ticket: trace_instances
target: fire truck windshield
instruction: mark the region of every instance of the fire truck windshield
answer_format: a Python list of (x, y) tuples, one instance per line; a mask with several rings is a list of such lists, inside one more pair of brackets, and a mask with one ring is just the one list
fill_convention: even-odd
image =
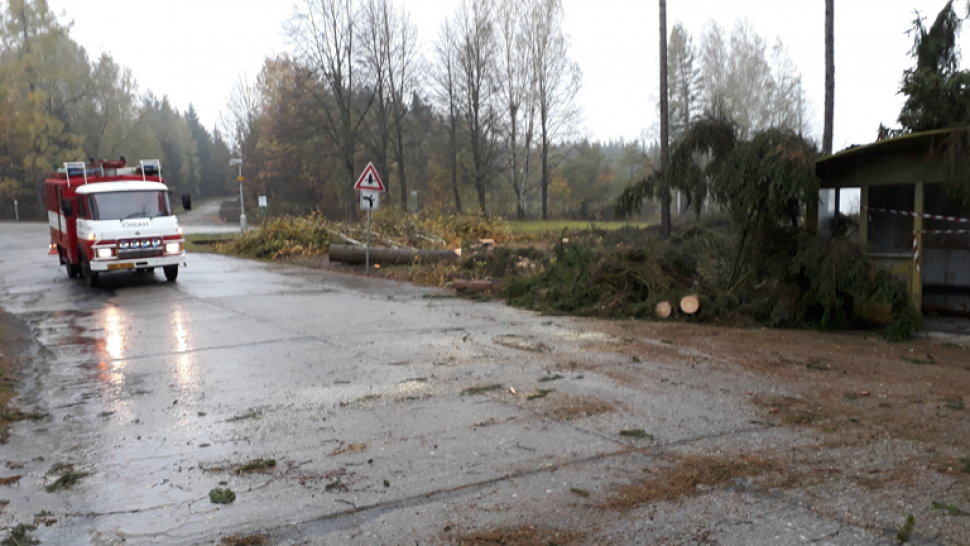
[(172, 216), (172, 211), (167, 191), (127, 191), (125, 192), (117, 192), (95, 193), (89, 195), (89, 204), (92, 220), (111, 220), (133, 218), (152, 218), (162, 216)]

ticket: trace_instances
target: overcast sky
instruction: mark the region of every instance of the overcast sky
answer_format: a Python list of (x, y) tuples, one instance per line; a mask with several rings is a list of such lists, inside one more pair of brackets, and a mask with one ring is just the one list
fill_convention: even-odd
[[(206, 126), (214, 127), (234, 83), (243, 75), (254, 81), (266, 57), (290, 50), (282, 27), (295, 8), (289, 0), (47, 0), (63, 23), (73, 22), (71, 35), (95, 59), (104, 51), (132, 71), (142, 92), (150, 90), (183, 111), (192, 102)], [(565, 25), (572, 42), (571, 55), (584, 72), (584, 85), (578, 99), (584, 111), (583, 131), (593, 140), (634, 139), (657, 126), (658, 68), (658, 3), (628, 0), (565, 0)], [(896, 94), (903, 71), (913, 64), (907, 53), (913, 41), (906, 33), (918, 8), (931, 22), (946, 0), (836, 0), (836, 46), (835, 149), (874, 140), (879, 122), (894, 126), (903, 99)], [(668, 0), (668, 28), (681, 21), (698, 44), (704, 25), (712, 19), (729, 29), (738, 18), (746, 18), (770, 45), (780, 36), (803, 76), (804, 85), (815, 112), (816, 137), (820, 139), (824, 93), (824, 0)], [(461, 0), (397, 0), (407, 5), (427, 49), (436, 37), (442, 20), (452, 15)]]

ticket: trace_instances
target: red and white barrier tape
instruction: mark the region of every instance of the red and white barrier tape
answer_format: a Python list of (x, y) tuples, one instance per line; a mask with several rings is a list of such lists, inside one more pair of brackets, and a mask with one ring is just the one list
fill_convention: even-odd
[[(918, 213), (914, 211), (902, 211), (898, 210), (873, 207), (862, 206), (861, 209), (871, 212), (890, 214), (950, 222), (959, 223), (970, 224), (970, 218), (966, 218), (951, 216), (946, 216), (924, 213)], [(947, 235), (970, 234), (970, 229), (961, 229), (957, 230), (924, 230), (914, 231), (913, 244), (913, 258), (915, 266), (917, 272), (920, 272), (919, 235)]]
[(943, 221), (961, 223), (966, 223), (970, 224), (970, 218), (964, 218), (952, 216), (946, 216), (923, 213), (919, 213), (911, 211), (902, 211), (890, 209), (876, 208), (872, 207), (862, 206), (862, 210), (873, 212), (898, 215), (914, 217), (920, 217), (926, 219), (938, 220)]

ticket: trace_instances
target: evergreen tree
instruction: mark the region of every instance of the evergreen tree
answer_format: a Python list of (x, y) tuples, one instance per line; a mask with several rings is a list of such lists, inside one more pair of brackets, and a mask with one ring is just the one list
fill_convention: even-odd
[(915, 132), (970, 124), (970, 71), (958, 70), (959, 60), (959, 51), (956, 40), (960, 30), (961, 20), (953, 8), (953, 0), (949, 0), (937, 16), (932, 26), (928, 29), (924, 26), (922, 18), (917, 17), (913, 27), (914, 43), (911, 53), (917, 65), (904, 73), (901, 92), (908, 97), (899, 116), (899, 121), (905, 130)]

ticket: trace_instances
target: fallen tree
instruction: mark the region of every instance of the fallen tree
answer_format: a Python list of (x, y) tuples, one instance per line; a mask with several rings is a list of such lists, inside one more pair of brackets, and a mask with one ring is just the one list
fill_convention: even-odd
[[(378, 248), (370, 248), (370, 259), (372, 263), (391, 264), (409, 264), (417, 262), (426, 263), (451, 262), (457, 261), (461, 256), (461, 249), (446, 249), (432, 250), (410, 249)], [(330, 261), (355, 265), (365, 263), (365, 256), (366, 248), (362, 246), (337, 244), (331, 244), (329, 248)]]

